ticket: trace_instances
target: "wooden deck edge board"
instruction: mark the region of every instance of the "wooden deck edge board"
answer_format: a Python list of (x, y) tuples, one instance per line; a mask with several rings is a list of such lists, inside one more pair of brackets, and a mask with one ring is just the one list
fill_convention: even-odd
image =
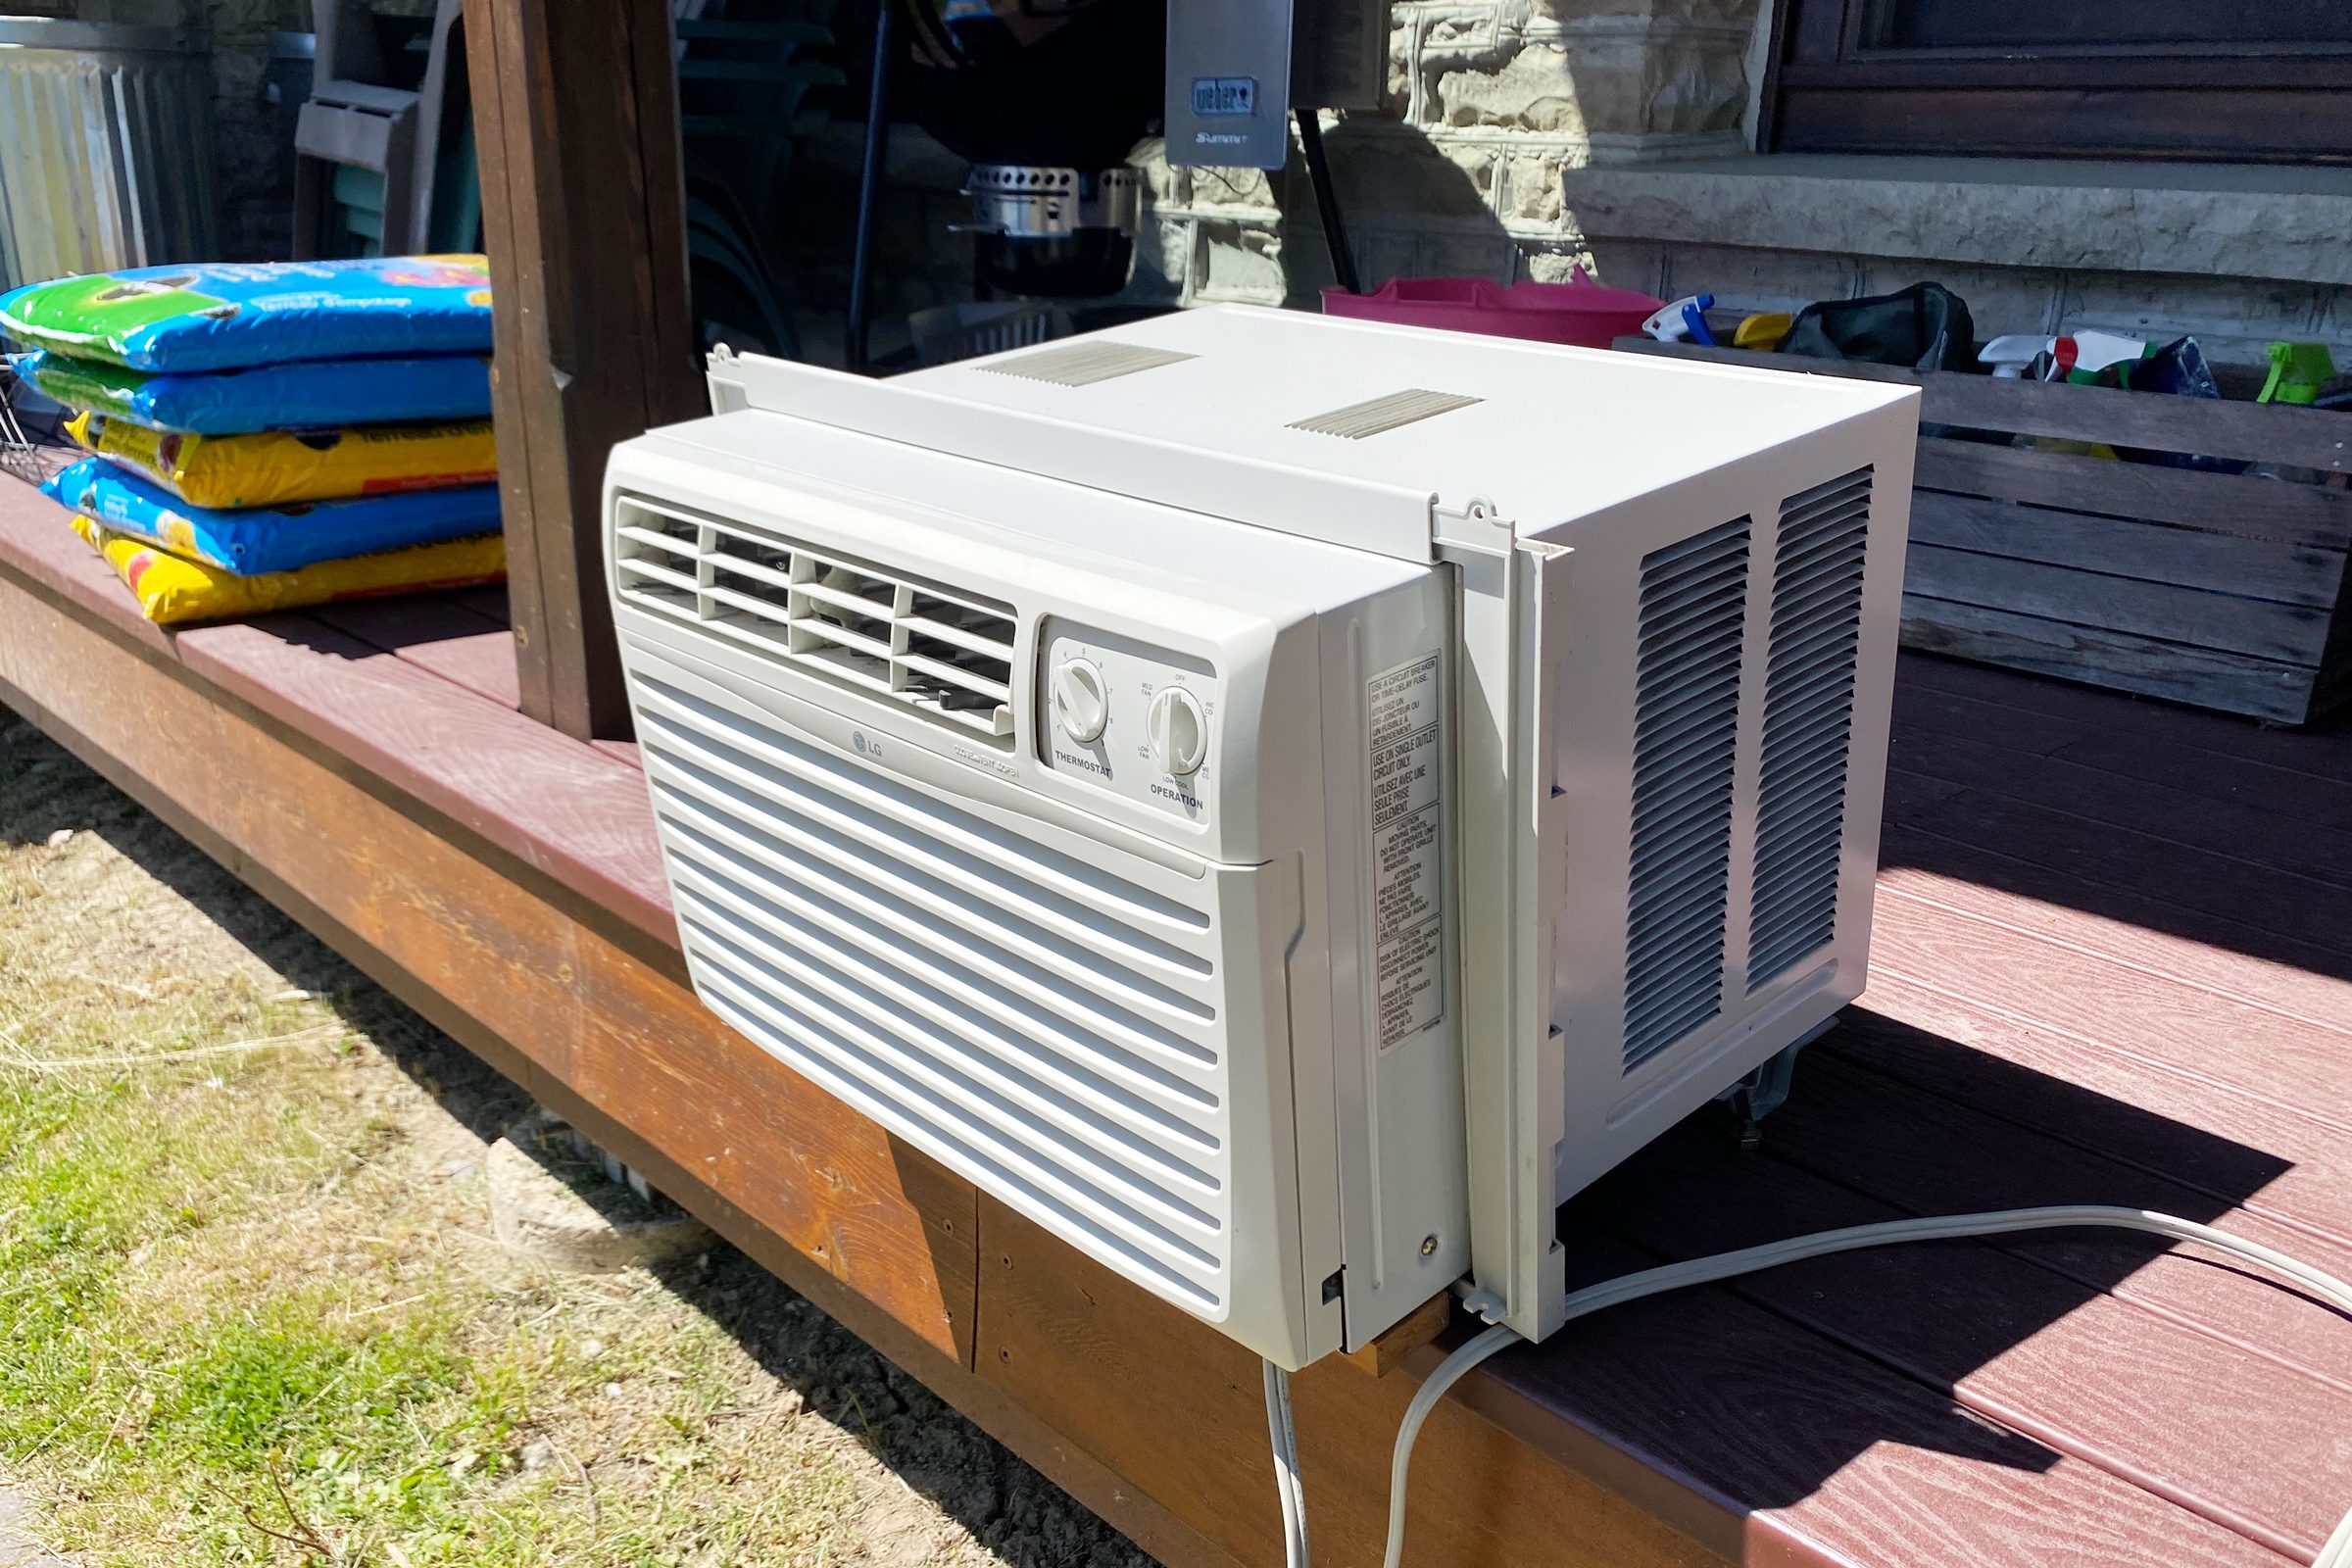
[[(121, 646), (126, 654), (180, 679), (203, 681), (214, 701), (397, 808), (436, 826), (436, 830), (555, 900), (574, 906), (584, 917), (636, 948), (639, 956), (683, 977), (685, 967), (665, 903), (656, 907), (625, 890), (599, 892), (608, 879), (560, 847), (508, 832), (505, 818), (439, 790), (411, 791), (380, 769), (360, 765), (320, 740), (309, 712), (278, 700), (273, 690), (184, 647), (185, 632), (176, 638), (139, 619), (135, 624), (155, 637), (124, 631), (111, 612), (92, 613), (72, 595), (52, 595), (52, 582), (21, 572), (0, 537), (0, 587), (14, 585)], [(448, 684), (417, 670), (417, 677), (435, 685)]]
[[(440, 690), (464, 690), (398, 658), (350, 642), (352, 673), (366, 666), (385, 705), (298, 698), (305, 683), (290, 645), (262, 625), (231, 623), (182, 635), (186, 667), (291, 727), (317, 752), (354, 762), (373, 778), (478, 835), (514, 860), (556, 882), (578, 900), (579, 908), (614, 914), (662, 944), (675, 947), (675, 929), (661, 872), (642, 777), (596, 751), (475, 695), (460, 712), (476, 730), (467, 743), (431, 756), (418, 746), (416, 725), (454, 716)], [(530, 812), (549, 804), (531, 789), (561, 787), (580, 821), (606, 831), (593, 837)]]

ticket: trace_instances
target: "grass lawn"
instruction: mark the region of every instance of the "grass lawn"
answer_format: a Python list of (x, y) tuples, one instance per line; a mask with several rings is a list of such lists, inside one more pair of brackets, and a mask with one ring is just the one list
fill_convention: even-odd
[(486, 1142), (528, 1107), (514, 1091), (317, 945), (174, 835), (0, 708), (0, 1473), (45, 1544), (89, 1564), (906, 1564), (1148, 1565), (1124, 1540), (782, 1286), (723, 1246), (656, 1275), (564, 1276), (503, 1252), (490, 1234), (481, 1170)]

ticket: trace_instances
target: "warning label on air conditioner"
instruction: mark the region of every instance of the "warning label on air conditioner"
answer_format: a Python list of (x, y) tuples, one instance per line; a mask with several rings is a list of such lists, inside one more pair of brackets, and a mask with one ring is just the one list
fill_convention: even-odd
[(1441, 657), (1434, 654), (1375, 675), (1367, 683), (1373, 899), (1378, 1042), (1384, 1050), (1441, 1022), (1446, 1010), (1441, 721)]

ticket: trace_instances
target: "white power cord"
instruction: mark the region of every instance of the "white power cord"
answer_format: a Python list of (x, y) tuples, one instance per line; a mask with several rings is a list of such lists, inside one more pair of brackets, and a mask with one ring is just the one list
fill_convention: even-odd
[[(2195, 1222), (2151, 1211), (2104, 1205), (2079, 1205), (2018, 1209), (1893, 1221), (1838, 1229), (1637, 1272), (1570, 1294), (1563, 1322), (1651, 1295), (1718, 1281), (1821, 1255), (1901, 1242), (1967, 1238), (2049, 1229), (2103, 1227), (2130, 1229), (2207, 1246), (2284, 1277), (2352, 1313), (2352, 1287), (2276, 1250)], [(1431, 1410), (1456, 1381), (1497, 1351), (1520, 1341), (1515, 1331), (1497, 1324), (1469, 1340), (1447, 1356), (1415, 1393), (1400, 1425), (1393, 1456), (1385, 1568), (1399, 1568), (1404, 1538), (1407, 1476), (1414, 1443)], [(1286, 1533), (1297, 1545), (1290, 1568), (1305, 1568), (1303, 1519), (1292, 1530), (1290, 1513), (1302, 1505), (1298, 1489), (1295, 1439), (1290, 1437), (1287, 1380), (1281, 1383), (1279, 1417), (1275, 1416), (1279, 1371), (1268, 1364), (1268, 1417), (1275, 1426), (1278, 1483), (1284, 1487)], [(2352, 1568), (2352, 1513), (2348, 1513), (2314, 1560), (2313, 1568)]]
[(1273, 1449), (1275, 1473), (1284, 1525), (1286, 1568), (1308, 1568), (1309, 1556), (1302, 1487), (1299, 1477), (1296, 1436), (1287, 1372), (1270, 1359), (1263, 1362), (1265, 1401)]

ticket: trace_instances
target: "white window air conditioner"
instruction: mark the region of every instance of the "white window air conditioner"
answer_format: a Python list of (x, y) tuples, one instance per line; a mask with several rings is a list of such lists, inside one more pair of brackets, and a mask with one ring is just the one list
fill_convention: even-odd
[(1678, 1119), (1820, 1028), (1863, 987), (1916, 416), (1914, 393), (1892, 387), (1222, 307), (878, 382), (720, 351), (710, 369), (716, 414), (617, 447), (605, 498), (614, 616), (685, 951), (700, 997), (754, 1043), (1100, 1262), (1290, 1369), (1363, 1343), (1446, 1288), (1531, 1338), (1556, 1327), (1564, 1292), (1555, 1206)]

